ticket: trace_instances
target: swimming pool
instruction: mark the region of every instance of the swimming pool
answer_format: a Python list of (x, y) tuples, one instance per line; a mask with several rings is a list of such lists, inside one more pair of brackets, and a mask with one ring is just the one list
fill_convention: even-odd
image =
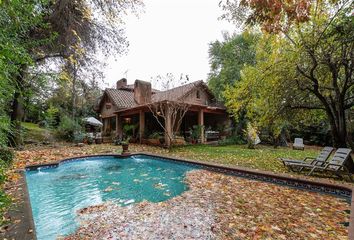
[(119, 158), (112, 156), (89, 157), (59, 164), (57, 168), (41, 168), (26, 171), (26, 178), (36, 231), (37, 239), (42, 240), (46, 240), (55, 239), (59, 236), (69, 234), (74, 232), (78, 226), (78, 222), (76, 221), (77, 211), (82, 208), (102, 203), (107, 201), (111, 201), (124, 206), (145, 200), (156, 202), (164, 201), (180, 194), (188, 188), (184, 181), (186, 172), (198, 168), (197, 166), (143, 155), (138, 155), (123, 158)]

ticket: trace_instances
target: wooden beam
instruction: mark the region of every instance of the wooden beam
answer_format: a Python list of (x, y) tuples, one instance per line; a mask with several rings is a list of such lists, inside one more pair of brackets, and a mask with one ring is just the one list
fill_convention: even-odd
[(145, 129), (145, 112), (142, 110), (140, 110), (139, 115), (139, 142), (141, 143), (142, 141)]
[(117, 113), (116, 118), (116, 133), (117, 137), (122, 138), (123, 133), (122, 126), (122, 119), (119, 113), (118, 115)]
[(204, 143), (205, 142), (204, 135), (204, 110), (202, 109), (200, 109), (198, 113), (198, 125), (203, 126), (201, 130), (201, 143)]

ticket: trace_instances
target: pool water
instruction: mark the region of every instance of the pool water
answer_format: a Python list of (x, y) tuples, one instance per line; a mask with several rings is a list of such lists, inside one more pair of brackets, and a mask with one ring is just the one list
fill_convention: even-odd
[(56, 168), (39, 169), (26, 172), (26, 178), (37, 236), (38, 240), (46, 240), (55, 239), (59, 236), (67, 235), (74, 232), (78, 226), (76, 219), (78, 210), (85, 207), (102, 203), (108, 201), (112, 201), (123, 206), (146, 200), (153, 202), (157, 202), (164, 201), (182, 193), (187, 189), (184, 179), (186, 172), (190, 170), (196, 169), (196, 167), (190, 165), (141, 155), (124, 158), (116, 158), (112, 156), (92, 157), (81, 160), (62, 163)]

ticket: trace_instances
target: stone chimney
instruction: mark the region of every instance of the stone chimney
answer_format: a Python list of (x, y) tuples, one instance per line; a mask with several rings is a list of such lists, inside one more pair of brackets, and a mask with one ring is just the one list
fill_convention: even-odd
[(127, 86), (127, 79), (123, 78), (119, 80), (118, 80), (116, 84), (116, 88), (119, 89), (123, 88)]
[(135, 100), (137, 104), (143, 104), (151, 102), (151, 88), (151, 83), (139, 80), (136, 80), (134, 84), (134, 100)]

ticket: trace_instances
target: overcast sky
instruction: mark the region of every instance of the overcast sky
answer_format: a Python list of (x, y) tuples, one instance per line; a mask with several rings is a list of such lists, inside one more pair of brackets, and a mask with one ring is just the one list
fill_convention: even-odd
[(114, 85), (116, 81), (123, 77), (127, 78), (129, 84), (134, 82), (135, 79), (150, 81), (152, 76), (163, 75), (170, 72), (178, 76), (182, 73), (190, 75), (190, 81), (205, 80), (209, 71), (208, 50), (209, 43), (217, 39), (221, 40), (223, 31), (233, 32), (236, 28), (232, 24), (225, 21), (218, 20), (222, 12), (218, 5), (219, 0), (146, 0), (144, 12), (138, 18), (132, 15), (127, 17), (126, 26), (126, 33), (129, 43), (129, 47), (127, 55), (118, 57), (115, 61), (113, 58), (107, 60), (108, 65), (105, 71), (106, 76), (105, 81), (105, 87)]

